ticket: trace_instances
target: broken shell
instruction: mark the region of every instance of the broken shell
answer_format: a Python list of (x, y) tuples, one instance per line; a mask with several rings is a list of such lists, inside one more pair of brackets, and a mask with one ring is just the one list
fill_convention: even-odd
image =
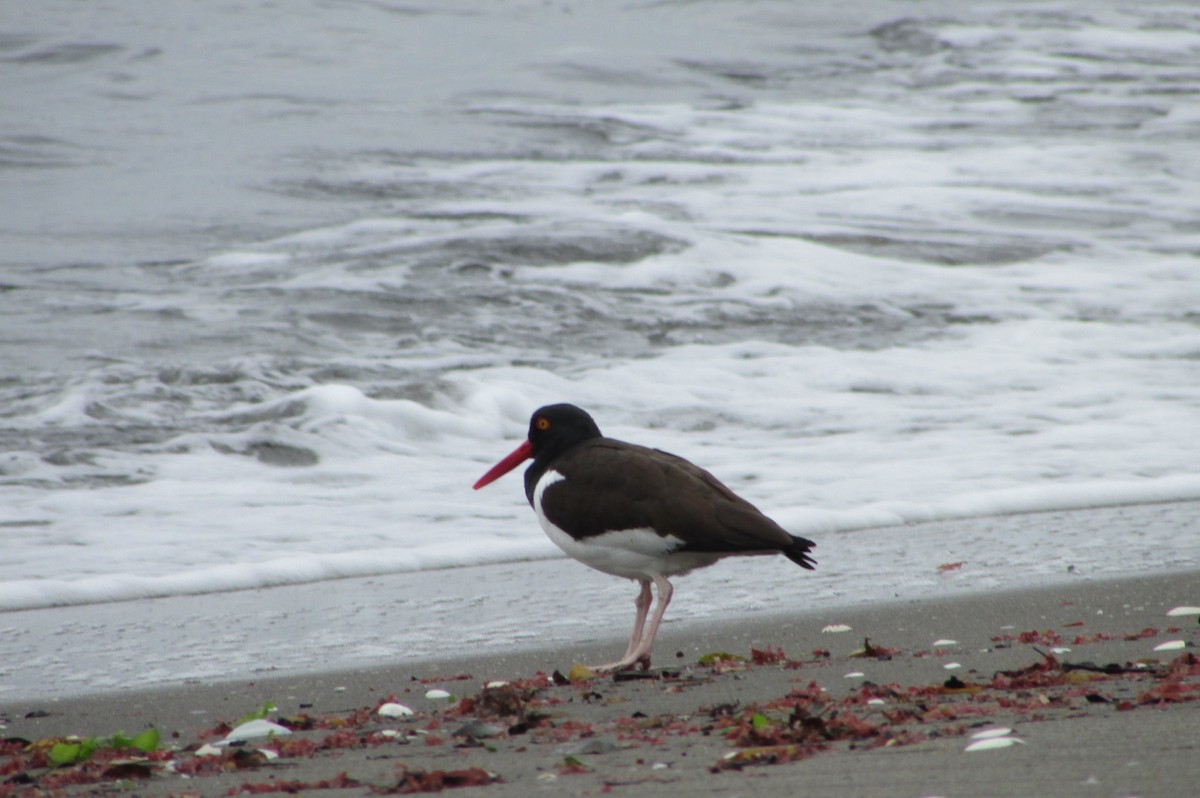
[(266, 737), (274, 735), (292, 735), (291, 729), (276, 723), (262, 719), (256, 719), (242, 724), (233, 729), (219, 744), (227, 745), (260, 737)]
[(964, 750), (967, 752), (977, 752), (982, 751), (995, 750), (1009, 747), (1017, 743), (1024, 744), (1023, 740), (1013, 737), (992, 737), (978, 740), (968, 745)]
[(1166, 651), (1179, 650), (1185, 648), (1187, 644), (1182, 640), (1172, 640), (1170, 641), (1166, 641), (1154, 647), (1153, 651)]
[(1011, 734), (1013, 730), (1007, 727), (996, 727), (982, 730), (970, 736), (974, 740), (983, 739), (989, 739), (1006, 736)]

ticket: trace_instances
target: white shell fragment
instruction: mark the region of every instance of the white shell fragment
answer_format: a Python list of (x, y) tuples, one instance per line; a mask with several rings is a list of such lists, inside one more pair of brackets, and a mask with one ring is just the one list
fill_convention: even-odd
[(864, 678), (866, 673), (861, 672), (852, 672), (845, 674), (845, 678)]
[(400, 717), (409, 716), (414, 714), (413, 710), (405, 705), (393, 702), (389, 702), (382, 705), (376, 710), (376, 714), (383, 717)]
[(1013, 730), (1007, 727), (996, 727), (982, 730), (970, 736), (972, 740), (989, 739), (1006, 736), (1012, 734)]
[(264, 719), (255, 719), (242, 724), (233, 729), (219, 744), (227, 745), (261, 737), (291, 735), (291, 730), (284, 726)]
[(964, 752), (975, 752), (1001, 749), (1017, 744), (1025, 744), (1022, 739), (1011, 736), (1013, 730), (1008, 727), (994, 727), (981, 730), (972, 735), (972, 742), (965, 747)]
[(1186, 642), (1182, 640), (1172, 640), (1161, 643), (1154, 647), (1153, 651), (1166, 651), (1179, 650), (1186, 647)]
[(1179, 606), (1167, 611), (1167, 617), (1175, 617), (1195, 615), (1200, 615), (1200, 606)]
[(845, 624), (831, 624), (823, 627), (821, 631), (823, 633), (842, 633), (852, 631), (852, 627)]
[(942, 639), (935, 640), (932, 644), (933, 647), (941, 647), (957, 645), (958, 641), (952, 639), (940, 638)]
[(485, 684), (485, 688), (489, 689), (493, 689), (505, 686), (509, 684), (509, 681), (499, 680), (493, 680), (495, 681), (490, 681)]
[(195, 752), (194, 755), (198, 757), (217, 756), (223, 755), (221, 749), (214, 745), (206, 743), (198, 748)]
[(867, 705), (879, 706), (886, 705), (886, 700), (879, 698), (872, 698), (867, 701)]
[(441, 689), (431, 689), (426, 692), (425, 697), (426, 699), (435, 700), (446, 700), (452, 697), (448, 691)]
[(962, 667), (960, 663), (956, 662), (948, 662), (943, 665), (943, 668), (949, 670), (958, 669)]
[(965, 752), (977, 752), (982, 751), (995, 750), (1009, 747), (1017, 743), (1024, 744), (1023, 740), (1013, 737), (995, 737), (975, 741), (964, 748)]

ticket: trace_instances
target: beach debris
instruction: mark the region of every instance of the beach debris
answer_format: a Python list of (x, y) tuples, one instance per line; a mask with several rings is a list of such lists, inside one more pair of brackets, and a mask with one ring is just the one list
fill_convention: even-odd
[(852, 631), (852, 627), (845, 624), (830, 624), (825, 626), (821, 630), (822, 633), (842, 633)]
[(971, 736), (972, 742), (965, 747), (964, 752), (977, 752), (1002, 749), (1018, 744), (1024, 744), (1025, 741), (1018, 737), (1012, 736), (1013, 730), (1007, 727), (996, 727), (979, 731)]
[(755, 665), (763, 665), (784, 663), (788, 661), (787, 657), (781, 647), (767, 645), (764, 649), (750, 648), (750, 661)]
[(865, 678), (865, 673), (856, 671), (844, 674), (844, 678), (850, 679), (853, 678)]
[(1163, 651), (1180, 650), (1188, 646), (1185, 640), (1170, 640), (1159, 644), (1154, 647), (1153, 651)]
[(223, 765), (231, 766), (235, 769), (255, 769), (279, 757), (276, 752), (265, 749), (252, 749), (238, 748), (232, 750), (231, 754), (223, 760)]
[(943, 664), (943, 668), (949, 670), (958, 669), (962, 667), (960, 663), (956, 662), (950, 662)]
[(234, 725), (236, 726), (247, 723), (254, 720), (265, 719), (272, 713), (277, 711), (277, 705), (272, 701), (268, 700), (263, 705), (241, 717)]
[(574, 756), (565, 756), (558, 771), (560, 775), (567, 775), (591, 773), (592, 769), (581, 760)]
[(944, 573), (962, 569), (966, 562), (967, 561), (959, 561), (955, 562), (951, 562), (940, 564), (937, 568), (938, 573)]
[(420, 678), (413, 676), (412, 680), (423, 685), (457, 681), (471, 681), (475, 678), (469, 673), (459, 673), (448, 675), (439, 675)]
[(956, 675), (952, 675), (945, 681), (941, 687), (936, 691), (943, 694), (970, 693), (976, 693), (984, 689), (982, 685), (965, 682), (957, 677)]
[(486, 687), (475, 697), (473, 710), (484, 716), (497, 717), (506, 717), (521, 716), (526, 713), (529, 702), (536, 694), (539, 688), (534, 684), (523, 688), (513, 684), (506, 683), (498, 687)]
[(993, 727), (981, 730), (971, 735), (972, 742), (964, 750), (968, 752), (994, 750), (1009, 747), (1015, 744), (1025, 744), (1023, 739), (1013, 736), (1013, 729), (1006, 727)]
[(292, 734), (292, 730), (280, 724), (263, 719), (255, 719), (240, 724), (230, 731), (222, 741), (218, 741), (215, 745), (222, 746), (227, 746), (262, 737), (282, 736)]
[(977, 752), (995, 750), (1006, 748), (1019, 743), (1024, 744), (1023, 739), (1012, 737), (999, 737), (980, 740), (971, 743), (965, 747), (964, 752)]
[(1182, 606), (1178, 606), (1173, 608), (1165, 614), (1169, 617), (1176, 617), (1196, 615), (1200, 615), (1200, 606), (1191, 606), (1186, 605)]
[(1126, 634), (1123, 638), (1126, 641), (1134, 641), (1142, 639), (1149, 639), (1157, 636), (1160, 632), (1155, 628), (1151, 627), (1147, 627), (1139, 632)]
[(849, 654), (850, 658), (859, 658), (890, 659), (899, 653), (899, 649), (873, 645), (869, 638), (864, 638), (863, 647)]
[(699, 658), (698, 664), (702, 666), (723, 665), (730, 665), (748, 662), (747, 658), (740, 655), (722, 651), (714, 651), (703, 655)]
[(206, 743), (197, 749), (194, 753), (195, 756), (200, 757), (223, 756), (223, 750), (212, 744)]
[(472, 739), (485, 739), (499, 736), (507, 732), (509, 727), (477, 719), (471, 719), (451, 733), (453, 737), (464, 737)]
[(958, 641), (953, 639), (943, 638), (939, 638), (932, 643), (932, 646), (936, 648), (949, 646), (958, 645)]
[(89, 761), (94, 755), (103, 750), (114, 751), (134, 750), (146, 754), (156, 751), (160, 740), (159, 732), (152, 727), (132, 738), (120, 733), (107, 737), (96, 737), (80, 738), (76, 736), (44, 738), (29, 744), (29, 749), (43, 752), (49, 765), (56, 767), (64, 767)]
[(428, 690), (425, 694), (425, 698), (429, 700), (440, 701), (451, 701), (453, 698), (452, 694), (445, 690), (438, 688)]
[(503, 687), (509, 684), (509, 682), (504, 680), (494, 680), (488, 682), (484, 685), (485, 689), (493, 689)]
[(730, 751), (709, 770), (715, 773), (724, 770), (740, 770), (749, 766), (780, 764), (805, 759), (820, 749), (815, 745), (785, 745), (762, 746)]
[(162, 767), (161, 763), (152, 763), (146, 760), (132, 759), (114, 760), (102, 771), (101, 776), (103, 780), (121, 780), (148, 779), (154, 774), (155, 770)]
[(596, 755), (601, 755), (620, 750), (619, 746), (610, 741), (592, 737), (573, 744), (559, 747), (556, 751), (565, 756)]
[(401, 717), (410, 716), (415, 713), (412, 709), (402, 704), (395, 702), (387, 702), (376, 708), (376, 714), (382, 717)]
[(988, 739), (1007, 736), (1013, 734), (1013, 729), (1008, 727), (994, 727), (981, 730), (971, 735), (972, 740)]
[(618, 682), (648, 680), (657, 680), (661, 678), (678, 677), (679, 671), (666, 668), (661, 669), (632, 671), (621, 671), (612, 674), (613, 681)]
[(594, 671), (585, 665), (580, 663), (574, 663), (569, 670), (566, 678), (569, 683), (576, 683), (586, 681), (595, 677)]
[(243, 783), (240, 787), (231, 789), (231, 794), (239, 794), (243, 793), (256, 794), (284, 793), (289, 794), (300, 794), (320, 790), (349, 789), (361, 787), (363, 785), (344, 771), (329, 779), (324, 779), (312, 782), (306, 782), (298, 780), (281, 780), (276, 778), (262, 783)]

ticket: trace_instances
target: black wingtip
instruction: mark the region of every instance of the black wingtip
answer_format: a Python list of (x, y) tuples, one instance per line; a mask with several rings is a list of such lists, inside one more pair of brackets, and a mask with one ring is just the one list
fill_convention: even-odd
[(809, 540), (792, 535), (793, 545), (789, 548), (783, 551), (784, 555), (790, 560), (806, 570), (814, 570), (817, 562), (809, 556), (809, 553), (816, 544)]

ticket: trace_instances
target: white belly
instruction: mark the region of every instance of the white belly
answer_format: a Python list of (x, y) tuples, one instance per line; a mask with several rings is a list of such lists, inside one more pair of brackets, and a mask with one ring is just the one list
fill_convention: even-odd
[(533, 496), (533, 506), (542, 527), (551, 541), (571, 557), (599, 571), (629, 579), (651, 579), (655, 576), (681, 574), (716, 562), (721, 556), (709, 553), (677, 552), (683, 541), (673, 536), (661, 536), (649, 528), (631, 529), (607, 532), (599, 536), (576, 540), (548, 519), (542, 509), (542, 495), (549, 486), (566, 478), (556, 471), (547, 471), (536, 484)]

